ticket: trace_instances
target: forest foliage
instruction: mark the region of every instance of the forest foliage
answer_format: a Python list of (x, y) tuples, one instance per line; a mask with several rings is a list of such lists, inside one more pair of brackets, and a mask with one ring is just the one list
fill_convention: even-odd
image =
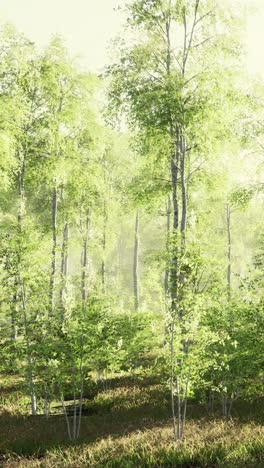
[[(95, 378), (100, 379), (122, 373), (158, 375), (171, 398), (174, 433), (177, 440), (183, 439), (188, 399), (195, 399), (206, 404), (211, 411), (221, 401), (224, 419), (231, 419), (233, 406), (238, 398), (251, 399), (263, 394), (263, 268), (264, 264), (263, 197), (263, 107), (262, 103), (263, 83), (246, 76), (243, 55), (243, 16), (231, 2), (155, 0), (135, 0), (127, 6), (126, 36), (116, 46), (116, 62), (107, 67), (103, 76), (81, 72), (59, 36), (54, 36), (48, 46), (40, 52), (31, 41), (8, 24), (0, 28), (0, 184), (1, 259), (0, 276), (1, 363), (3, 374), (20, 374), (26, 382), (33, 415), (44, 412), (49, 417), (53, 402), (61, 401), (70, 440), (80, 437), (85, 386)], [(73, 417), (67, 412), (66, 395), (72, 395)]]

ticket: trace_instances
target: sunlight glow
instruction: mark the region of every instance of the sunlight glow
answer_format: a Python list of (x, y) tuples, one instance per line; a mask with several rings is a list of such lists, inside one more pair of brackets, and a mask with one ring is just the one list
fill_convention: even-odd
[[(109, 43), (121, 31), (122, 15), (118, 9), (118, 5), (124, 5), (127, 0), (66, 0), (13, 0), (2, 0), (0, 8), (0, 19), (13, 23), (19, 31), (23, 32), (39, 46), (47, 45), (52, 34), (59, 33), (65, 38), (67, 46), (73, 56), (79, 56), (84, 67), (93, 72), (98, 72), (109, 60)], [(247, 63), (250, 74), (258, 73), (264, 77), (264, 4), (263, 0), (240, 0), (241, 4), (256, 5), (259, 11), (249, 15), (247, 33), (248, 57)]]

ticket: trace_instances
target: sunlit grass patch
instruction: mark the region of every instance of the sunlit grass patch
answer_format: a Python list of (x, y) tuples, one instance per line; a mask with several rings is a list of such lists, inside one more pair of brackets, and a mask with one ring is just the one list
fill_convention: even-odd
[[(80, 438), (76, 443), (68, 441), (64, 417), (57, 401), (53, 403), (58, 407), (47, 421), (44, 415), (30, 416), (24, 389), (13, 387), (10, 400), (6, 394), (6, 404), (1, 413), (0, 438), (0, 465), (6, 468), (67, 468), (106, 467), (110, 468), (129, 467), (193, 467), (207, 468), (260, 467), (264, 466), (264, 430), (258, 418), (261, 404), (250, 405), (251, 420), (244, 417), (248, 412), (248, 404), (241, 403), (237, 416), (229, 423), (224, 423), (218, 410), (214, 415), (208, 415), (203, 407), (193, 401), (189, 403), (189, 413), (184, 440), (180, 443), (176, 442), (173, 435), (169, 404), (169, 391), (160, 383), (149, 381), (147, 385), (135, 379), (117, 379), (111, 388), (106, 391), (99, 387), (93, 398), (84, 400), (84, 413)], [(19, 405), (23, 410), (18, 413)], [(67, 405), (73, 404), (69, 399)]]
[(217, 421), (208, 423), (204, 422), (203, 427), (193, 422), (186, 425), (186, 439), (181, 443), (174, 442), (171, 427), (168, 423), (149, 429), (136, 430), (129, 434), (117, 437), (110, 436), (90, 444), (83, 442), (72, 446), (55, 448), (48, 450), (44, 457), (38, 460), (21, 458), (16, 461), (5, 461), (4, 466), (10, 468), (11, 466), (24, 468), (43, 467), (49, 468), (56, 467), (80, 468), (91, 467), (107, 467), (111, 468), (126, 467), (199, 467), (234, 467), (257, 466), (261, 467), (264, 462), (264, 430), (259, 426), (249, 425), (243, 426), (227, 425)]

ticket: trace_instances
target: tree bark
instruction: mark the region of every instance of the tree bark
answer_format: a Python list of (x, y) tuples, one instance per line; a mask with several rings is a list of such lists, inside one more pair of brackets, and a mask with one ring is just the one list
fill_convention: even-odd
[(26, 154), (21, 152), (19, 148), (18, 151), (18, 156), (20, 169), (18, 173), (18, 192), (19, 198), (18, 219), (18, 223), (20, 234), (22, 233), (22, 225), (25, 212), (25, 183), (26, 161)]
[(68, 222), (66, 222), (64, 228), (63, 234), (63, 238), (61, 254), (61, 281), (60, 296), (60, 300), (62, 315), (62, 319), (63, 321), (65, 310), (65, 308), (63, 298), (63, 293), (67, 290), (67, 286), (68, 264), (68, 254), (69, 232), (69, 226)]
[(11, 316), (11, 337), (14, 342), (17, 338), (18, 332), (17, 322), (18, 314), (18, 303), (19, 299), (18, 292), (18, 282), (17, 278), (15, 278), (14, 291), (12, 303)]
[(53, 190), (52, 211), (52, 242), (51, 263), (50, 286), (50, 293), (49, 291), (50, 299), (50, 315), (52, 315), (53, 314), (55, 298), (55, 284), (56, 264), (56, 260), (57, 238), (57, 202), (58, 204), (57, 195), (57, 189), (55, 186)]
[(227, 293), (228, 301), (232, 300), (231, 299), (231, 250), (232, 246), (231, 241), (231, 211), (230, 206), (228, 203), (226, 206), (226, 210), (227, 230), (227, 236), (228, 246), (227, 255), (228, 259), (227, 274)]
[(81, 286), (82, 298), (83, 306), (85, 309), (85, 307), (87, 296), (86, 280), (87, 276), (88, 257), (87, 253), (88, 249), (89, 223), (90, 225), (90, 210), (88, 209), (86, 214), (85, 227), (85, 231), (83, 241), (82, 263), (82, 271)]
[(136, 213), (135, 228), (134, 253), (133, 272), (134, 295), (134, 306), (136, 311), (138, 310), (139, 306), (139, 212)]
[(30, 392), (31, 404), (31, 414), (36, 416), (37, 412), (37, 404), (36, 399), (35, 386), (33, 366), (32, 357), (30, 347), (28, 328), (27, 310), (26, 303), (26, 296), (24, 284), (20, 277), (19, 281), (21, 290), (22, 306), (24, 326), (25, 332), (26, 346), (26, 350), (28, 366), (28, 380)]
[[(180, 157), (179, 148), (178, 137), (176, 140), (175, 150), (172, 154), (171, 161), (171, 168), (172, 190), (173, 219), (172, 254), (170, 274), (171, 300), (171, 304), (172, 310), (174, 313), (177, 309), (177, 300), (178, 278), (178, 239), (179, 217), (178, 194), (178, 184), (179, 162)], [(178, 135), (178, 128), (177, 130), (177, 137)]]
[(166, 301), (169, 293), (170, 273), (170, 269), (168, 263), (170, 247), (171, 223), (171, 196), (169, 195), (167, 199), (166, 208), (166, 249), (167, 257), (166, 261), (167, 263), (165, 271), (164, 284), (165, 295)]
[[(174, 145), (174, 149), (171, 154), (171, 170), (172, 192), (173, 220), (173, 234), (172, 239), (173, 243), (172, 248), (173, 253), (172, 255), (170, 273), (171, 303), (172, 312), (175, 312), (177, 308), (177, 282), (178, 260), (177, 233), (178, 232), (179, 220), (178, 193), (178, 178), (180, 154), (179, 128), (174, 129), (171, 118), (169, 126), (169, 135)], [(166, 61), (167, 77), (169, 77), (171, 73), (171, 43), (170, 39), (171, 13), (169, 9), (166, 25), (167, 54)]]
[(102, 288), (104, 293), (105, 287), (105, 264), (106, 244), (106, 240), (107, 222), (108, 218), (107, 213), (106, 202), (104, 199), (104, 205), (103, 214), (104, 218), (103, 225), (103, 236), (102, 243), (103, 251), (101, 268)]
[(63, 394), (61, 394), (61, 401), (64, 414), (66, 422), (68, 435), (70, 441), (71, 440), (72, 440), (71, 430), (70, 425), (69, 416), (68, 418), (67, 410), (65, 405), (64, 398)]
[(26, 211), (25, 200), (25, 185), (26, 163), (27, 148), (25, 147), (23, 152), (18, 148), (19, 171), (18, 174), (18, 190), (19, 202), (17, 218), (18, 222), (18, 268), (17, 277), (15, 281), (17, 287), (17, 291), (14, 296), (14, 301), (20, 298), (21, 302), (25, 335), (28, 370), (28, 382), (30, 391), (31, 405), (31, 411), (32, 415), (37, 415), (37, 407), (36, 398), (34, 377), (32, 357), (30, 347), (28, 327), (25, 286), (21, 276), (22, 246), (23, 227), (23, 223)]
[(20, 274), (20, 270), (22, 251), (23, 220), (25, 213), (25, 184), (26, 162), (26, 147), (24, 152), (18, 147), (17, 151), (17, 155), (19, 164), (19, 169), (17, 178), (18, 190), (18, 210), (17, 214), (18, 234), (18, 246), (17, 259), (18, 269), (15, 276), (14, 281), (14, 290), (12, 303), (11, 316), (11, 338), (16, 341), (17, 337), (17, 321), (19, 310), (19, 302), (21, 302)]
[[(180, 164), (181, 172), (180, 170), (181, 176), (181, 196), (182, 194), (181, 200), (182, 204), (181, 217), (181, 243), (182, 253), (183, 253), (185, 246), (186, 237), (187, 217), (187, 191), (185, 177), (186, 154), (185, 149), (185, 140), (184, 135), (181, 135), (181, 151)], [(182, 132), (184, 131), (182, 128)]]

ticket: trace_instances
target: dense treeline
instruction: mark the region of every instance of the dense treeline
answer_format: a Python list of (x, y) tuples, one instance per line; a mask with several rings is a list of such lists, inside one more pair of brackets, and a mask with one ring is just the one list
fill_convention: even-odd
[[(59, 37), (54, 37), (46, 49), (40, 53), (31, 42), (8, 25), (2, 26), (0, 41), (0, 162), (1, 184), (0, 214), (1, 226), (1, 339), (3, 372), (23, 375), (27, 384), (32, 414), (44, 412), (48, 418), (52, 401), (59, 400), (64, 411), (69, 439), (76, 439), (80, 435), (85, 383), (117, 373), (139, 371), (160, 376), (170, 396), (175, 438), (183, 439), (188, 399), (193, 398), (205, 403), (211, 411), (221, 401), (224, 419), (230, 419), (234, 401), (239, 397), (250, 399), (263, 393), (263, 216), (263, 184), (261, 180), (263, 137), (262, 83), (249, 81), (244, 71), (241, 31), (242, 16), (237, 20), (237, 12), (209, 1), (135, 0), (128, 8), (128, 25), (135, 37), (119, 46), (119, 60), (107, 69), (103, 78), (80, 72)], [(73, 418), (69, 417), (64, 396), (70, 392), (73, 402)]]

